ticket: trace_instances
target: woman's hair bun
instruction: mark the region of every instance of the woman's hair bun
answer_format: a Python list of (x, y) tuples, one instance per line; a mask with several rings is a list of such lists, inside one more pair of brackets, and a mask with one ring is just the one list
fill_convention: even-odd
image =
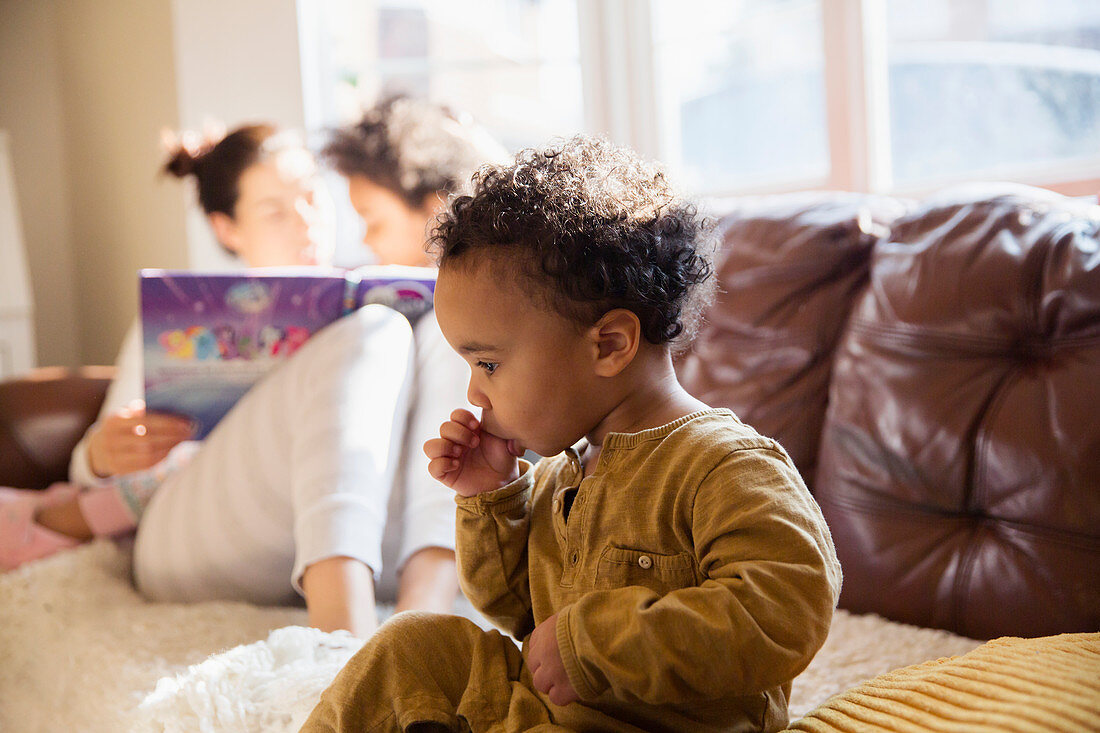
[(215, 128), (211, 122), (202, 134), (192, 131), (177, 133), (167, 130), (162, 133), (162, 142), (168, 158), (163, 168), (164, 173), (180, 178), (194, 174), (199, 202), (206, 214), (218, 212), (233, 216), (240, 193), (239, 182), (245, 171), (253, 164), (284, 149), (300, 149), (307, 154), (298, 136), (279, 132), (274, 125), (263, 123), (242, 125), (227, 134), (223, 126)]
[(166, 131), (161, 135), (169, 156), (164, 168), (165, 172), (180, 178), (193, 174), (200, 163), (213, 147), (216, 140), (206, 139), (196, 133), (189, 131), (184, 132), (178, 135), (170, 131)]

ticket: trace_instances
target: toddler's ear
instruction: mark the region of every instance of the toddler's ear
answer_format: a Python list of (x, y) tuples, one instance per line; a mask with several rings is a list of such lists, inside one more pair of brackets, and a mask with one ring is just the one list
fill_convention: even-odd
[(614, 309), (605, 314), (587, 333), (593, 343), (596, 355), (595, 370), (598, 376), (612, 377), (618, 374), (630, 364), (637, 353), (642, 336), (640, 322), (636, 314), (626, 309)]

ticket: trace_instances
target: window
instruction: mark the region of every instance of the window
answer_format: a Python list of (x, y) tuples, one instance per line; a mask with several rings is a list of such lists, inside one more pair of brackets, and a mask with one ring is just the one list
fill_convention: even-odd
[(896, 186), (907, 186), (946, 179), (1052, 172), (1090, 164), (1095, 172), (1100, 161), (1100, 3), (1063, 0), (1024, 2), (1017, 0), (893, 0), (887, 4), (886, 27), (889, 94), (889, 129), (892, 178)]
[[(569, 135), (585, 128), (583, 87), (578, 36), (577, 0), (481, 0), (472, 3), (447, 0), (299, 0), (306, 126), (316, 132), (356, 120), (362, 108), (393, 92), (424, 96), (472, 114), (511, 150), (541, 143), (554, 135)], [(361, 244), (361, 221), (341, 194), (335, 200), (336, 263), (351, 267), (370, 262), (371, 254)], [(343, 185), (339, 176), (328, 174), (328, 184), (334, 191)]]
[(1100, 4), (1094, 0), (485, 0), (477, 3), (448, 0), (299, 0), (307, 81), (307, 120), (315, 129), (352, 119), (358, 107), (391, 90), (425, 94), (473, 112), (512, 149), (579, 131), (602, 133), (666, 163), (680, 181), (697, 194), (711, 195), (822, 188), (921, 194), (957, 180), (1006, 179), (1047, 186), (1071, 195), (1100, 191)]
[(392, 92), (425, 96), (472, 113), (511, 148), (537, 144), (554, 135), (570, 134), (585, 127), (576, 0), (481, 0), (472, 3), (449, 0), (301, 0), (300, 14), (312, 37), (303, 46), (311, 49), (316, 89), (312, 95), (311, 126), (329, 126), (354, 120), (360, 108)]
[(715, 192), (794, 182), (820, 186), (828, 177), (829, 159), (825, 111), (821, 8), (819, 0), (713, 0), (689, 4), (694, 12), (686, 12), (683, 0), (653, 0), (652, 40), (661, 158), (679, 170), (691, 188)]

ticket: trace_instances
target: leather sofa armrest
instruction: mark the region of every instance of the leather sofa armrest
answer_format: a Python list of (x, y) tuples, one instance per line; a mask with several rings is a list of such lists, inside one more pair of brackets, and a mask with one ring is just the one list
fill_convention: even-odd
[(70, 455), (76, 444), (96, 418), (115, 371), (114, 366), (94, 366), (75, 369), (59, 367), (42, 367), (15, 378), (0, 382), (0, 485), (40, 489), (67, 478)]

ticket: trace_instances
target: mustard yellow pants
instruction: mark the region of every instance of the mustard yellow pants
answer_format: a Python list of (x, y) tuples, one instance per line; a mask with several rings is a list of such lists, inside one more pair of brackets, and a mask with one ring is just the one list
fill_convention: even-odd
[(301, 730), (305, 733), (327, 731), (366, 732), (385, 731), (402, 732), (415, 723), (436, 723), (458, 732), (493, 733), (569, 731), (553, 723), (548, 705), (533, 688), (531, 675), (515, 642), (496, 631), (485, 631), (465, 618), (418, 612), (406, 612), (389, 619), (347, 664), (324, 694)]

